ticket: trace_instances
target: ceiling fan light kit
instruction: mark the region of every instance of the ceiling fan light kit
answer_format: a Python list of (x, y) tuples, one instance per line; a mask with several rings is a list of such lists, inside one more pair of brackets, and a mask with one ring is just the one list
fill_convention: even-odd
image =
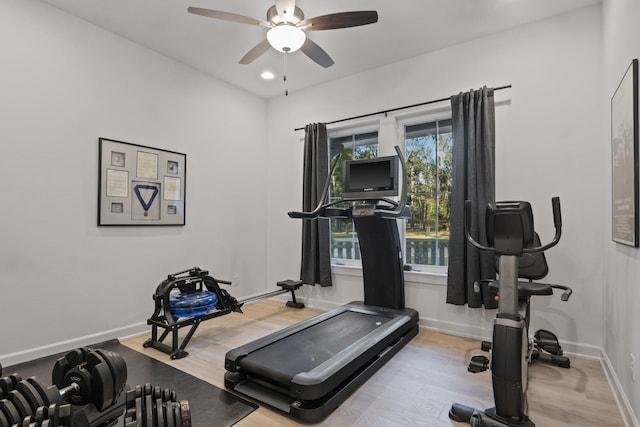
[(302, 29), (288, 24), (281, 24), (270, 29), (267, 33), (267, 39), (273, 48), (281, 52), (291, 53), (296, 51), (302, 47), (306, 39), (306, 35)]

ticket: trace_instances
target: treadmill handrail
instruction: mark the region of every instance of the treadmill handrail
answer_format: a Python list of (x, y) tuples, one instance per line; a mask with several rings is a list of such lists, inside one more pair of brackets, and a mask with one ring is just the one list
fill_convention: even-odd
[[(401, 165), (402, 175), (402, 186), (400, 195), (400, 199), (397, 203), (386, 199), (379, 199), (391, 204), (395, 209), (375, 209), (375, 213), (382, 214), (388, 218), (397, 218), (406, 215), (407, 208), (406, 204), (407, 200), (407, 168), (405, 160), (398, 145), (394, 147)], [(320, 217), (324, 214), (326, 208), (345, 201), (343, 198), (336, 201), (328, 203), (324, 203), (330, 186), (331, 178), (340, 158), (340, 153), (333, 158), (334, 160), (325, 184), (322, 195), (316, 208), (312, 211), (291, 211), (287, 213), (290, 218), (308, 219), (312, 219)]]
[(338, 203), (336, 202), (325, 204), (324, 202), (326, 199), (330, 185), (332, 176), (341, 156), (339, 152), (332, 160), (332, 164), (328, 175), (324, 185), (323, 191), (319, 200), (318, 204), (314, 210), (309, 212), (299, 211), (292, 211), (288, 212), (288, 216), (292, 218), (299, 218), (310, 219), (319, 217), (326, 207)]
[(402, 215), (405, 210), (407, 201), (407, 179), (408, 179), (406, 162), (398, 145), (394, 147), (398, 155), (401, 164), (402, 174), (402, 183), (401, 194), (400, 199), (396, 208), (393, 212), (398, 216)]

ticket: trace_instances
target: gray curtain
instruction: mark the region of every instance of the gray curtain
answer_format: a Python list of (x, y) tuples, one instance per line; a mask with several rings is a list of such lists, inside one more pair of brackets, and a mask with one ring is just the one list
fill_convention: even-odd
[[(305, 131), (303, 182), (303, 211), (313, 211), (320, 201), (324, 185), (328, 175), (329, 163), (328, 145), (326, 124), (320, 123), (306, 124)], [(330, 255), (330, 241), (329, 220), (322, 218), (313, 220), (307, 219), (302, 219), (302, 259), (300, 279), (306, 284), (318, 284), (322, 286), (332, 286)]]
[(467, 243), (464, 230), (464, 205), (466, 198), (472, 202), (472, 218), (471, 235), (481, 243), (486, 244), (486, 233), (484, 225), (484, 216), (487, 203), (495, 201), (495, 118), (493, 89), (484, 87), (478, 90), (458, 94), (451, 97), (453, 135), (452, 174), (449, 255), (447, 290), (447, 303), (472, 307), (497, 308), (497, 304), (488, 294), (486, 285), (479, 294), (474, 292), (473, 285), (476, 280), (495, 278), (494, 254), (479, 251)]

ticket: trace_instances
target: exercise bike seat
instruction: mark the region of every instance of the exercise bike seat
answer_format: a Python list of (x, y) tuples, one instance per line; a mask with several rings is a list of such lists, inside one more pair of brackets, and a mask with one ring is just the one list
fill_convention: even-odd
[[(518, 280), (518, 295), (520, 300), (525, 299), (531, 296), (546, 295), (553, 295), (553, 287), (549, 284), (533, 282), (535, 280), (540, 280), (547, 276), (549, 269), (544, 252), (538, 252), (536, 253), (525, 253), (520, 256), (518, 260), (518, 277), (523, 280)], [(537, 232), (534, 232), (532, 241), (526, 246), (533, 247), (538, 247), (541, 245), (540, 238)], [(499, 280), (491, 280), (489, 283), (489, 288), (492, 293), (497, 293), (499, 289)], [(496, 258), (496, 271), (499, 272), (499, 264)]]

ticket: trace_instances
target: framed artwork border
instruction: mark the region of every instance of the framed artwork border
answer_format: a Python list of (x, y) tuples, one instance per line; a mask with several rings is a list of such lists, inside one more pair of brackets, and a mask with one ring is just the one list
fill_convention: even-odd
[(186, 222), (186, 189), (187, 155), (182, 153), (100, 137), (99, 144), (98, 208), (97, 226), (184, 226)]
[(638, 154), (639, 132), (638, 91), (638, 59), (633, 59), (611, 99), (611, 136), (612, 186), (612, 241), (634, 247), (639, 247), (639, 213)]

